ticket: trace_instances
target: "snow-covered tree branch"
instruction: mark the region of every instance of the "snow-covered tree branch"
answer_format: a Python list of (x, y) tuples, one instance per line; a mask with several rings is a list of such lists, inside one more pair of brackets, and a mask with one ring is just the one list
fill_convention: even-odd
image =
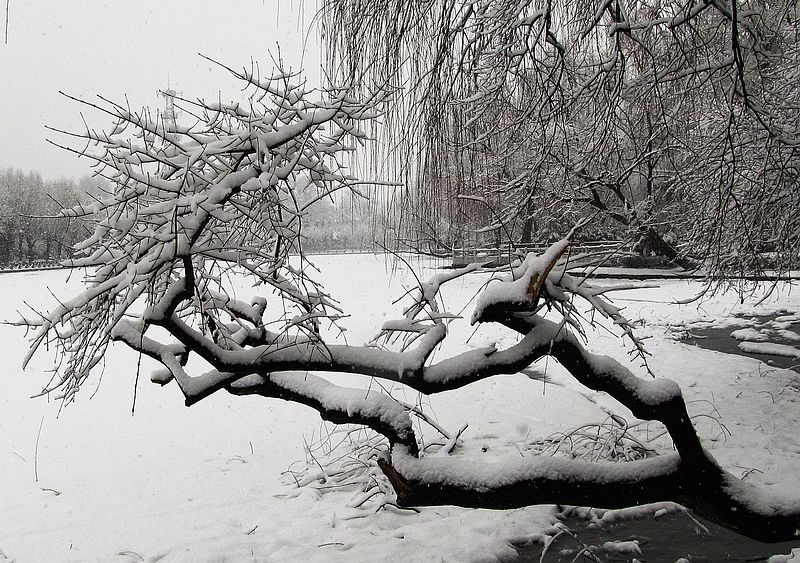
[[(800, 525), (800, 503), (777, 499), (743, 485), (717, 465), (699, 443), (677, 384), (665, 379), (638, 377), (614, 359), (591, 354), (583, 344), (585, 322), (576, 305), (577, 300), (613, 322), (639, 359), (646, 363), (646, 351), (628, 319), (604, 297), (606, 290), (567, 273), (570, 234), (539, 255), (530, 254), (487, 285), (476, 300), (471, 323), (501, 323), (521, 336), (517, 343), (502, 349), (492, 345), (441, 358), (435, 353), (459, 315), (445, 309), (439, 292), (443, 286), (482, 268), (477, 264), (419, 281), (400, 317), (375, 327), (378, 336), (368, 345), (342, 343), (329, 337), (323, 324), (335, 324), (345, 311), (313, 278), (314, 268), (303, 250), (302, 223), (310, 204), (301, 204), (298, 195), (312, 193), (312, 202), (342, 190), (358, 191), (361, 181), (346, 172), (347, 154), (367, 139), (364, 124), (379, 117), (380, 89), (362, 101), (345, 88), (307, 92), (296, 76), (280, 73), (268, 78), (235, 71), (252, 88), (249, 103), (183, 102), (198, 115), (197, 126), (169, 129), (159, 119), (110, 102), (95, 104), (117, 121), (110, 134), (89, 129), (76, 137), (89, 143), (84, 152), (98, 162), (97, 173), (111, 180), (113, 188), (102, 200), (62, 212), (93, 224), (93, 234), (77, 247), (81, 254), (68, 265), (87, 269), (86, 290), (39, 316), (26, 313), (23, 323), (34, 330), (29, 357), (45, 345), (57, 351), (59, 374), (44, 390), (70, 402), (115, 340), (160, 363), (150, 378), (154, 383), (179, 385), (188, 406), (218, 391), (292, 401), (316, 409), (326, 421), (365, 425), (386, 437), (390, 446), (379, 463), (403, 505), (447, 503), (498, 508), (548, 502), (618, 506), (670, 499), (761, 540), (793, 538)], [(515, 374), (546, 354), (555, 358), (584, 386), (611, 394), (638, 417), (664, 423), (677, 451), (659, 458), (614, 465), (533, 457), (495, 465), (477, 464), (445, 456), (426, 456), (411, 422), (412, 408), (373, 388), (350, 388), (337, 384), (335, 373), (346, 373), (398, 383), (427, 395), (455, 389), (499, 374)], [(254, 284), (256, 295), (250, 301), (237, 297), (232, 280), (245, 278)], [(333, 373), (324, 379), (310, 371)]]

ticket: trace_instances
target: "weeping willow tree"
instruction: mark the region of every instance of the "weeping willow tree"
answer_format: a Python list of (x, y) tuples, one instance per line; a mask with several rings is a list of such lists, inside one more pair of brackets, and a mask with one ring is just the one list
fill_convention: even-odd
[(328, 73), (336, 81), (368, 85), (391, 83), (399, 92), (388, 112), (378, 162), (392, 161), (391, 170), (411, 186), (389, 205), (397, 235), (417, 247), (456, 246), (480, 232), (507, 243), (542, 241), (557, 227), (596, 213), (589, 236), (623, 236), (643, 252), (656, 252), (681, 264), (703, 264), (714, 278), (762, 271), (767, 267), (783, 272), (793, 265), (798, 249), (798, 149), (800, 141), (798, 11), (794, 1), (607, 0), (588, 2), (541, 0), (432, 0), (418, 3), (399, 0), (326, 0), (319, 15)]

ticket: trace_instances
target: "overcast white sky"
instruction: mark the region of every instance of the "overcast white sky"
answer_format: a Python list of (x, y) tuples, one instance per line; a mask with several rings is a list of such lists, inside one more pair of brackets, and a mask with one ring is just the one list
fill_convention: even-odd
[[(162, 106), (157, 90), (167, 88), (167, 82), (187, 98), (216, 98), (221, 91), (223, 101), (238, 98), (240, 87), (224, 70), (198, 57), (198, 52), (234, 67), (249, 66), (252, 58), (264, 67), (272, 64), (269, 52), (275, 53), (279, 43), (284, 60), (295, 70), (302, 64), (311, 83), (319, 81), (319, 56), (315, 33), (311, 33), (304, 53), (305, 35), (315, 10), (314, 0), (135, 0), (10, 0), (8, 44), (3, 44), (0, 26), (0, 166), (40, 171), (45, 178), (70, 177), (76, 179), (90, 172), (89, 161), (55, 148), (44, 140), (48, 137), (64, 142), (57, 134), (45, 130), (45, 125), (76, 131), (83, 129), (80, 112), (84, 111), (89, 124), (102, 129), (109, 123), (101, 114), (91, 112), (58, 94), (59, 89), (88, 101), (98, 93), (118, 101), (126, 95), (134, 108)], [(0, 20), (4, 24), (5, 0), (0, 8)]]

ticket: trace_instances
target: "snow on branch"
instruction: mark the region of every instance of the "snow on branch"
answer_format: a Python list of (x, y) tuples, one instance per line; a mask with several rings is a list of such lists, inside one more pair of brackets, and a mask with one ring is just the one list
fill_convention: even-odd
[(389, 396), (378, 391), (346, 388), (334, 384), (320, 377), (307, 373), (297, 373), (279, 372), (267, 376), (251, 375), (236, 380), (229, 386), (228, 391), (236, 395), (256, 394), (267, 397), (274, 397), (307, 405), (319, 411), (323, 419), (333, 422), (352, 424), (362, 424), (375, 430), (389, 439), (390, 443), (404, 445), (413, 455), (417, 455), (418, 448), (409, 413), (409, 409)]
[[(282, 72), (268, 78), (232, 71), (249, 86), (249, 104), (194, 101), (191, 112), (200, 119), (193, 127), (172, 127), (150, 111), (137, 112), (101, 97), (97, 102), (81, 102), (115, 120), (109, 133), (89, 128), (72, 136), (87, 145), (81, 152), (96, 162), (96, 173), (113, 182), (108, 197), (62, 211), (65, 216), (83, 218), (93, 233), (76, 248), (78, 256), (67, 265), (90, 269), (85, 292), (58, 305), (38, 322), (28, 358), (43, 344), (52, 344), (65, 360), (61, 376), (49, 390), (58, 389), (62, 398), (69, 401), (102, 356), (118, 324), (135, 309), (134, 303), (148, 303), (147, 320), (160, 317), (174, 281), (191, 277), (176, 315), (204, 333), (240, 346), (262, 330), (263, 301), (255, 309), (231, 300), (223, 279), (233, 270), (268, 288), (298, 311), (292, 327), (313, 338), (322, 319), (335, 320), (340, 308), (310, 276), (302, 250), (301, 225), (307, 203), (342, 189), (355, 189), (359, 181), (345, 171), (343, 157), (366, 138), (359, 124), (378, 116), (373, 104), (384, 96), (377, 90), (367, 103), (354, 99), (345, 88), (310, 92), (294, 77)], [(225, 321), (228, 315), (241, 325), (242, 332)], [(293, 254), (301, 256), (299, 262), (289, 263)]]

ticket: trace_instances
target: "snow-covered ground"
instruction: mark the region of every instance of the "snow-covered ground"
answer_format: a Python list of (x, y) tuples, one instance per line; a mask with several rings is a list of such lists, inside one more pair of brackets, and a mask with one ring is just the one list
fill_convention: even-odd
[[(40, 354), (23, 374), (20, 365), (27, 346), (22, 329), (0, 325), (0, 348), (6, 369), (0, 378), (0, 558), (21, 562), (94, 561), (418, 561), (511, 560), (516, 556), (512, 544), (540, 540), (551, 527), (556, 512), (550, 506), (508, 511), (475, 510), (450, 507), (423, 508), (419, 513), (369, 512), (347, 507), (353, 491), (323, 494), (309, 486), (298, 491), (285, 471), (305, 464), (304, 446), (325, 432), (316, 413), (302, 406), (254, 397), (241, 398), (219, 393), (187, 409), (176, 386), (161, 388), (149, 383), (146, 359), (137, 381), (138, 356), (119, 345), (110, 350), (102, 376), (88, 382), (75, 403), (63, 410), (48, 398), (29, 399), (47, 380), (52, 359)], [(706, 320), (722, 325), (737, 312), (764, 314), (780, 310), (800, 311), (800, 292), (785, 286), (756, 308), (724, 295), (693, 305), (671, 305), (699, 291), (697, 283), (669, 279), (652, 288), (615, 293), (615, 303), (624, 306), (629, 319), (641, 321), (654, 374), (676, 380), (683, 388), (704, 443), (728, 470), (751, 482), (796, 494), (800, 480), (800, 385), (796, 372), (774, 369), (754, 359), (706, 350), (673, 339), (676, 329)], [(554, 384), (546, 385), (523, 374), (495, 378), (429, 399), (440, 424), (453, 431), (470, 424), (463, 435), (465, 455), (518, 456), (537, 440), (584, 423), (602, 423), (610, 410), (631, 420), (628, 412), (611, 399), (577, 387), (553, 361), (541, 361), (531, 369), (547, 372)], [(368, 341), (386, 320), (401, 316), (391, 302), (412, 279), (404, 269), (378, 255), (317, 256), (326, 286), (352, 316), (343, 322), (349, 344)], [(0, 292), (4, 296), (0, 318), (12, 321), (28, 304), (39, 310), (54, 302), (49, 290), (63, 298), (78, 290), (79, 279), (66, 280), (65, 271), (0, 275)], [(487, 278), (472, 276), (454, 282), (444, 289), (445, 307), (457, 313)], [(602, 329), (589, 332), (589, 349), (625, 360), (628, 352), (620, 340)], [(517, 337), (498, 327), (481, 327), (466, 345), (511, 344)], [(463, 321), (452, 326), (448, 343), (437, 354), (452, 352), (473, 330)], [(355, 377), (336, 376), (352, 385)], [(656, 425), (641, 432), (658, 434)]]

